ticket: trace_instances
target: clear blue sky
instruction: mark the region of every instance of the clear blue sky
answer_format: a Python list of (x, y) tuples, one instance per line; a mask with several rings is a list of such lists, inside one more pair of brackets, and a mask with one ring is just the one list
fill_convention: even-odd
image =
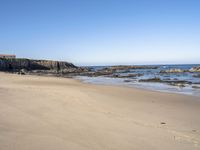
[(97, 65), (130, 64), (150, 64), (183, 63), (200, 63), (200, 0), (0, 0), (0, 53), (8, 53), (15, 54), (19, 57), (33, 58), (38, 59), (44, 59), (63, 60), (70, 61), (78, 65)]

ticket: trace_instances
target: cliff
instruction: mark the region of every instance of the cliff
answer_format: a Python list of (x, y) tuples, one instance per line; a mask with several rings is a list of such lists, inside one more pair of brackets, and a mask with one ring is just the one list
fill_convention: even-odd
[(14, 59), (12, 59), (0, 58), (0, 70), (3, 71), (18, 71), (22, 69), (30, 70), (56, 70), (58, 71), (61, 70), (76, 69), (79, 68), (71, 63), (60, 61), (43, 60), (39, 60), (23, 59), (18, 58)]

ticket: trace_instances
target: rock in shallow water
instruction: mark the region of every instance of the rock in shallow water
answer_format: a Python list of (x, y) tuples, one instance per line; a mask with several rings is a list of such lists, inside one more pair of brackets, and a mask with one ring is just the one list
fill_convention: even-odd
[(200, 89), (200, 86), (195, 86), (197, 85), (191, 87), (195, 89)]
[(143, 79), (139, 80), (139, 82), (162, 82), (162, 80), (160, 78), (156, 77), (155, 78)]
[(155, 66), (110, 66), (112, 67), (108, 67), (95, 71), (86, 73), (85, 76), (93, 77), (104, 76), (119, 78), (127, 78), (140, 76), (143, 74), (131, 74), (123, 76), (119, 75), (116, 75), (116, 73), (126, 73), (130, 72), (131, 69), (156, 69), (159, 67)]
[(200, 72), (200, 66), (196, 67), (194, 67), (189, 70), (191, 72)]
[(192, 82), (183, 80), (160, 80), (162, 79), (155, 77), (157, 78), (143, 79), (139, 80), (139, 82), (150, 82), (165, 83), (173, 86), (184, 87), (185, 87), (185, 84), (192, 84)]
[(124, 82), (132, 82), (132, 80), (124, 80)]
[(200, 78), (200, 74), (197, 74), (193, 75), (193, 77), (198, 78)]
[(196, 67), (192, 67), (192, 68), (188, 70), (184, 70), (175, 68), (167, 70), (161, 70), (160, 73), (178, 73), (191, 72), (200, 72), (200, 66)]
[(132, 74), (124, 75), (120, 75), (116, 74), (118, 75), (115, 74), (110, 76), (110, 77), (119, 78), (133, 78), (141, 76), (143, 76), (143, 74)]
[(188, 72), (186, 70), (176, 69), (170, 69), (168, 70), (161, 70), (160, 73), (179, 73)]

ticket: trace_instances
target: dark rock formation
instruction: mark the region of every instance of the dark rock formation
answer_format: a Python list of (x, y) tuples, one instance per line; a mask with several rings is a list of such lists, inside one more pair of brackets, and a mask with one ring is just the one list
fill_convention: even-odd
[(103, 69), (95, 71), (93, 70), (94, 71), (88, 70), (88, 72), (85, 72), (80, 75), (91, 77), (105, 76), (108, 76), (113, 74), (113, 72), (109, 70), (106, 70)]
[(187, 70), (175, 69), (170, 69), (168, 70), (161, 70), (160, 73), (180, 73), (187, 72)]
[(0, 70), (3, 71), (13, 71), (22, 69), (26, 69), (30, 68), (30, 61), (27, 59), (12, 59), (0, 58)]
[(200, 66), (196, 67), (192, 67), (192, 68), (188, 70), (176, 69), (177, 68), (166, 70), (161, 70), (160, 73), (178, 73), (191, 72), (200, 72)]
[(163, 81), (159, 78), (155, 77), (156, 78), (143, 79), (139, 80), (139, 82), (161, 82)]
[(130, 77), (128, 78), (132, 77), (141, 76), (140, 74), (129, 74), (131, 75), (124, 77), (125, 76), (112, 75), (115, 73), (125, 73), (130, 72), (130, 69), (156, 69), (159, 67), (153, 66), (110, 66), (112, 67), (108, 67), (101, 69), (100, 69), (96, 71), (91, 71), (84, 74), (81, 75), (83, 75), (91, 77), (106, 76), (111, 77), (115, 77), (123, 78)]
[(200, 89), (200, 86), (192, 86), (192, 88), (196, 89)]
[(143, 76), (143, 74), (134, 74), (122, 75), (114, 74), (116, 75), (112, 75), (111, 77), (118, 78), (133, 78), (141, 76)]
[(184, 87), (186, 83), (187, 84), (192, 84), (192, 82), (183, 80), (163, 80), (159, 78), (155, 77), (156, 78), (144, 79), (139, 80), (139, 82), (151, 82), (164, 83), (175, 86)]
[(74, 65), (71, 63), (60, 61), (42, 60), (21, 59), (18, 58), (16, 59), (0, 58), (0, 71), (4, 71), (9, 72), (16, 73), (20, 75), (30, 74), (34, 75), (49, 76), (68, 77), (70, 77), (83, 74), (90, 71), (89, 70), (89, 69), (85, 67), (78, 67)]
[(132, 82), (132, 80), (124, 80), (124, 82)]
[(194, 67), (189, 70), (191, 72), (200, 72), (200, 66), (196, 67)]
[(156, 69), (159, 67), (155, 66), (127, 66), (129, 65), (125, 66), (122, 65), (118, 66), (113, 66), (102, 69), (101, 71), (107, 71), (114, 72), (122, 70), (126, 70), (127, 71), (131, 69)]
[(0, 70), (3, 71), (14, 71), (12, 72), (18, 71), (22, 69), (31, 70), (57, 70), (55, 71), (63, 70), (72, 69), (76, 69), (79, 67), (77, 67), (71, 63), (59, 61), (44, 60), (40, 60), (22, 59), (18, 59), (20, 58), (14, 59), (10, 59), (0, 58)]
[(193, 77), (198, 78), (200, 78), (200, 74), (197, 74), (193, 75)]

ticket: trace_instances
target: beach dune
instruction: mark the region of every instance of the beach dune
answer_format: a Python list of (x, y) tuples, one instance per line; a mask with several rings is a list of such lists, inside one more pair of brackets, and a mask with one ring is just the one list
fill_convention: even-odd
[(73, 79), (51, 77), (29, 76), (30, 75), (23, 76), (12, 74), (0, 73), (0, 150), (34, 150), (38, 149), (47, 150), (136, 150), (196, 150), (200, 149), (200, 101), (199, 97), (195, 97), (183, 95), (165, 93), (122, 87), (85, 84)]

